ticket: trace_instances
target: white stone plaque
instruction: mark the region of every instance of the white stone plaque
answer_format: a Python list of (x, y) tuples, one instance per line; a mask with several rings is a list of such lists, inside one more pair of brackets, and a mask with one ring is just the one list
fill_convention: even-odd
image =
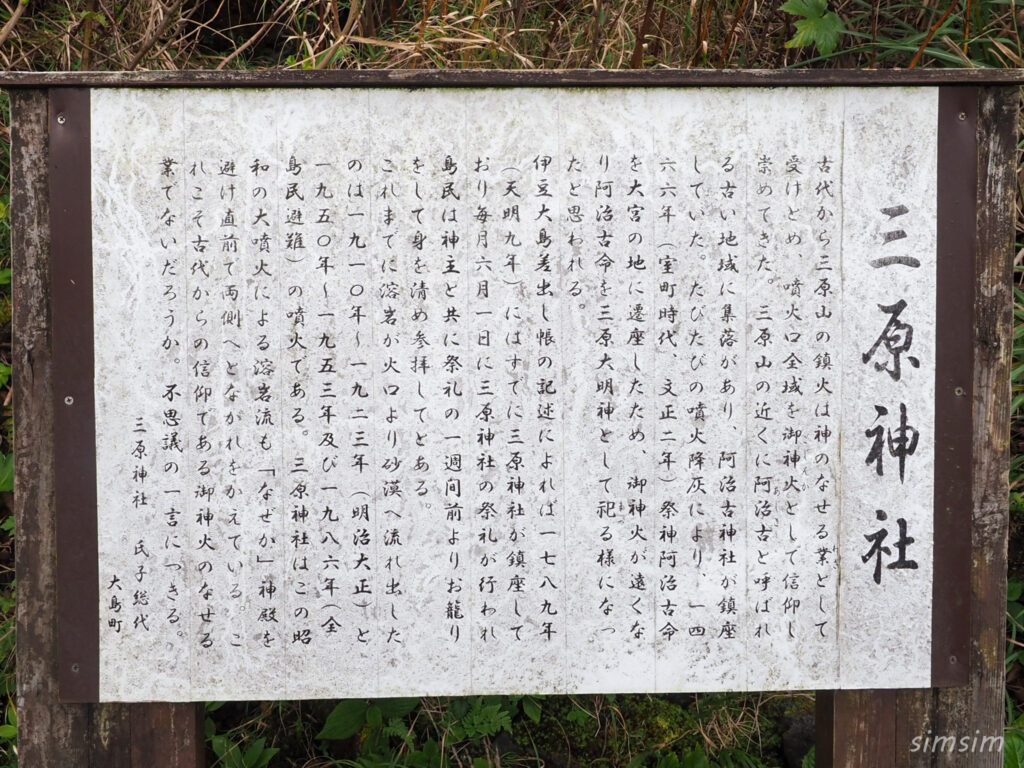
[(365, 89), (280, 90), (98, 89), (91, 94), (95, 384), (100, 593), (100, 698), (105, 701), (357, 697), (396, 695), (930, 687), (931, 654), (936, 277), (936, 89)]

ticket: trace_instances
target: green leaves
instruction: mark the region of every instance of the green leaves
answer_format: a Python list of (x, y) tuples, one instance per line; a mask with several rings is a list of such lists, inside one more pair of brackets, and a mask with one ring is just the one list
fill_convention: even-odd
[(541, 707), (538, 701), (533, 696), (524, 696), (520, 702), (523, 712), (533, 723), (538, 724), (541, 718)]
[(328, 716), (323, 727), (315, 738), (329, 740), (342, 740), (357, 735), (366, 725), (379, 732), (384, 726), (384, 722), (403, 718), (414, 710), (419, 703), (419, 698), (391, 698), (379, 699), (372, 702), (362, 699), (341, 700), (334, 708)]
[(1024, 724), (1024, 716), (1015, 721), (1010, 728), (1006, 730), (1004, 738), (1003, 750), (1004, 764), (1005, 768), (1024, 768), (1024, 733), (1021, 729)]
[(684, 768), (710, 768), (710, 763), (703, 749), (697, 748), (688, 754), (684, 759), (682, 764)]
[(211, 747), (218, 759), (218, 765), (222, 765), (226, 768), (265, 768), (273, 757), (278, 753), (279, 749), (266, 747), (264, 738), (257, 739), (243, 752), (241, 744), (235, 743), (223, 735), (215, 735), (210, 739)]
[(366, 715), (368, 707), (367, 701), (359, 699), (341, 700), (328, 716), (323, 728), (317, 735), (316, 739), (347, 739), (358, 733), (368, 721)]
[(583, 709), (577, 706), (565, 716), (568, 721), (578, 725), (589, 725), (595, 718), (595, 717)]
[(0, 726), (0, 740), (15, 742), (17, 737), (17, 712), (15, 708), (13, 700), (9, 699), (6, 711), (6, 722)]
[(14, 453), (5, 455), (0, 452), (0, 492), (12, 492), (14, 487)]
[(827, 56), (834, 52), (842, 35), (846, 33), (845, 24), (837, 14), (828, 10), (827, 0), (788, 0), (780, 9), (795, 16), (803, 17), (795, 22), (796, 34), (785, 44), (787, 48), (802, 47), (813, 45), (820, 54)]
[(388, 698), (375, 700), (375, 703), (380, 710), (384, 719), (402, 718), (411, 713), (420, 704), (420, 699), (415, 697), (407, 697), (405, 698)]
[(468, 739), (472, 740), (496, 735), (501, 731), (510, 732), (512, 727), (511, 714), (506, 702), (497, 697), (480, 697), (470, 700), (464, 710), (462, 706), (454, 705), (448, 714), (455, 715), (448, 726), (453, 737), (459, 740)]
[(1017, 578), (1009, 578), (1007, 586), (1007, 603), (1013, 603), (1019, 601), (1024, 593), (1024, 582)]

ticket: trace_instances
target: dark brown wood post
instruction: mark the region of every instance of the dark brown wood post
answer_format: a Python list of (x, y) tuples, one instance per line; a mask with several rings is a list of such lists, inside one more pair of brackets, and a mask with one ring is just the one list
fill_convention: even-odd
[(54, 491), (54, 425), (52, 393), (52, 350), (50, 300), (50, 216), (48, 166), (48, 92), (42, 89), (12, 90), (11, 210), (14, 293), (14, 385), (17, 425), (15, 436), (16, 471), (15, 482), (17, 613), (17, 663), (19, 764), (27, 768), (155, 768), (201, 768), (205, 763), (201, 704), (146, 704), (124, 705), (63, 704), (58, 700), (57, 667), (56, 537)]
[[(971, 625), (970, 682), (968, 686), (930, 690), (822, 692), (817, 699), (818, 765), (839, 768), (874, 768), (916, 766), (995, 768), (1003, 765), (1002, 749), (985, 748), (984, 737), (999, 738), (1003, 734), (1006, 568), (1008, 521), (1009, 418), (1012, 341), (1012, 280), (1018, 88), (1001, 86), (979, 88), (977, 163), (977, 211), (975, 233), (973, 424), (973, 468), (971, 594), (970, 613), (962, 618)], [(954, 737), (959, 741), (951, 748), (946, 740), (938, 750), (922, 749), (925, 737)], [(968, 737), (968, 749), (960, 750), (963, 737)], [(921, 636), (926, 638), (930, 629), (922, 626)]]

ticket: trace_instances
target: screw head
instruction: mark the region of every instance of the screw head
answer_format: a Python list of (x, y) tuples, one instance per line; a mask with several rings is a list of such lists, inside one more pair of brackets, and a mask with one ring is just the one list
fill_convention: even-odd
[(74, 403), (74, 399), (71, 395), (64, 397), (64, 401), (65, 405), (70, 406)]
[(963, 121), (967, 119), (967, 113), (962, 111), (958, 114), (958, 120)]
[(66, 117), (63, 113), (59, 113), (57, 116), (56, 120), (59, 125), (64, 125), (66, 122)]

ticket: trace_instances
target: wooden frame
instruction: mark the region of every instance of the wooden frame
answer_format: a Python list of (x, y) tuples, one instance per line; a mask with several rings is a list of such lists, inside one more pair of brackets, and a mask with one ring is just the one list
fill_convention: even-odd
[(396, 87), (554, 85), (735, 86), (758, 85), (962, 85), (977, 114), (977, 157), (966, 159), (975, 172), (978, 204), (972, 236), (975, 257), (974, 320), (972, 541), (969, 686), (939, 690), (823, 692), (818, 697), (818, 764), (840, 766), (931, 765), (1001, 765), (1002, 754), (933, 754), (911, 751), (911, 738), (928, 732), (959, 735), (1002, 734), (1002, 710), (1007, 499), (1009, 377), (1012, 331), (1011, 263), (1013, 235), (1014, 168), (1019, 71), (910, 72), (906, 73), (806, 71), (780, 72), (665, 71), (647, 72), (506, 73), (496, 72), (321, 72), (86, 74), (9, 73), (0, 76), (0, 86), (13, 88), (12, 209), (15, 297), (14, 363), (18, 416), (16, 485), (20, 755), (24, 765), (193, 766), (203, 765), (202, 715), (199, 706), (159, 704), (125, 705), (60, 704), (57, 697), (58, 645), (56, 610), (55, 440), (61, 418), (55, 414), (52, 360), (55, 329), (50, 314), (51, 247), (61, 236), (50, 225), (52, 198), (49, 175), (53, 111), (49, 97), (71, 87), (207, 86), (234, 87), (374, 85)]
[(1018, 85), (1024, 82), (1024, 71), (1011, 69), (903, 70), (772, 70), (657, 69), (644, 71), (626, 70), (317, 70), (98, 72), (0, 72), (0, 88), (99, 87), (352, 87), (361, 86), (410, 88), (431, 86), (470, 87), (560, 86), (564, 87), (611, 86), (669, 87), (820, 86)]
[(970, 685), (940, 690), (826, 692), (817, 697), (818, 765), (839, 767), (951, 765), (1002, 766), (1003, 752), (968, 754), (911, 752), (912, 738), (929, 734), (964, 736), (1003, 734), (1004, 653), (1009, 441), (1008, 419), (1010, 398), (1009, 375), (1012, 351), (1012, 259), (1014, 228), (1015, 171), (1019, 90), (1015, 87), (980, 88), (978, 99), (977, 211), (973, 236), (975, 253), (974, 320), (973, 459), (971, 602)]
[(55, 447), (52, 366), (52, 332), (49, 295), (51, 243), (49, 180), (45, 171), (49, 160), (49, 99), (46, 91), (15, 91), (12, 95), (12, 164), (13, 187), (12, 246), (15, 277), (14, 376), (20, 424), (14, 448), (21, 464), (16, 473), (16, 574), (18, 578), (17, 643), (18, 708), (20, 724), (19, 759), (24, 766), (108, 766), (112, 768), (161, 765), (171, 768), (197, 768), (205, 763), (202, 705), (67, 705), (59, 703), (57, 690), (56, 551), (54, 451)]

